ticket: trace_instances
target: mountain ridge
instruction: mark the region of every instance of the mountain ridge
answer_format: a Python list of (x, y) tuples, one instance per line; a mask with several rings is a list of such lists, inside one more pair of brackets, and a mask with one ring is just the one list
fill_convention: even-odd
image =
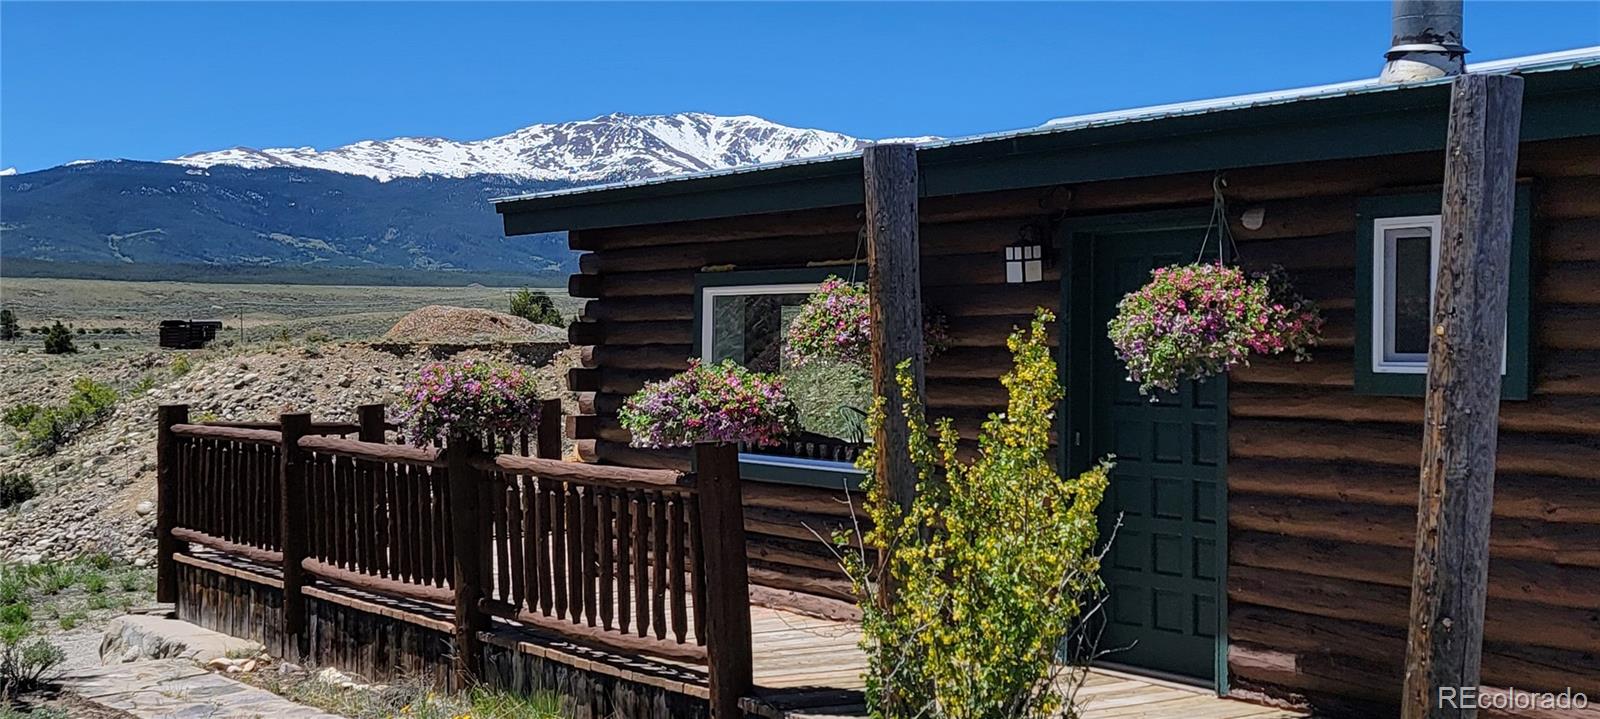
[(192, 153), (165, 161), (81, 160), (40, 171), (0, 175), (0, 258), (45, 263), (94, 265), (96, 274), (118, 266), (257, 268), (278, 276), (295, 267), (376, 272), (387, 270), (520, 273), (549, 279), (574, 270), (577, 259), (561, 233), (506, 238), (490, 198), (837, 154), (857, 149), (866, 142), (840, 133), (784, 126), (753, 116), (719, 116), (697, 113), (640, 116), (615, 113), (588, 120), (534, 125), (491, 138), (464, 142), (437, 138), (366, 140), (320, 151), (313, 148), (231, 149)]
[(489, 174), (528, 180), (584, 183), (629, 180), (836, 154), (860, 148), (865, 141), (836, 132), (786, 126), (751, 115), (725, 116), (688, 112), (658, 115), (607, 114), (586, 120), (536, 124), (481, 140), (460, 141), (430, 136), (409, 136), (380, 140), (364, 140), (324, 150), (308, 147), (255, 149), (242, 146), (187, 154), (164, 162), (206, 168), (220, 164), (255, 169), (270, 167), (299, 167), (360, 175), (383, 181), (404, 177), (440, 176), (457, 178)]

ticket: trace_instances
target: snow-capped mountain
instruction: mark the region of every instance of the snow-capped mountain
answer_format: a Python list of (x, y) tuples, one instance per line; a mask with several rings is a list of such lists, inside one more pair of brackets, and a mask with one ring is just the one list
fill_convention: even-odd
[(492, 138), (465, 142), (433, 137), (405, 137), (388, 140), (367, 140), (323, 151), (308, 147), (257, 150), (243, 147), (185, 155), (166, 162), (201, 167), (228, 165), (246, 168), (293, 167), (319, 169), (388, 181), (399, 177), (498, 175), (525, 180), (585, 183), (628, 180), (835, 154), (859, 148), (865, 142), (839, 133), (785, 126), (752, 116), (722, 116), (700, 113), (640, 116), (616, 113), (582, 121), (534, 125)]

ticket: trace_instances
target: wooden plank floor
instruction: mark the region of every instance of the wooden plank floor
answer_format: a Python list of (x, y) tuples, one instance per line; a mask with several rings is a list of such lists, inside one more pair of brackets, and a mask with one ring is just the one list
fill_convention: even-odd
[[(816, 719), (864, 716), (862, 673), (866, 666), (865, 654), (859, 649), (860, 627), (851, 623), (811, 618), (768, 607), (752, 607), (752, 620), (756, 697), (744, 703), (747, 713), (774, 719)], [(1077, 693), (1082, 719), (1295, 719), (1306, 715), (1218, 697), (1210, 690), (1141, 677), (1119, 671), (1095, 667)]]
[[(749, 714), (774, 719), (817, 719), (864, 716), (862, 673), (867, 659), (859, 647), (860, 629), (856, 623), (812, 617), (770, 607), (752, 606), (752, 639), (756, 692), (742, 703)], [(1302, 714), (1216, 697), (1211, 691), (1096, 667), (1077, 693), (1083, 719), (1297, 719)], [(667, 660), (602, 651), (553, 636), (518, 630), (498, 622), (494, 643), (598, 672), (607, 673), (701, 697), (706, 693), (705, 668)], [(359, 610), (400, 617), (449, 631), (449, 608), (386, 598), (323, 582), (311, 585), (325, 601), (337, 600)], [(276, 580), (279, 571), (197, 547), (194, 553), (219, 570), (269, 583)]]

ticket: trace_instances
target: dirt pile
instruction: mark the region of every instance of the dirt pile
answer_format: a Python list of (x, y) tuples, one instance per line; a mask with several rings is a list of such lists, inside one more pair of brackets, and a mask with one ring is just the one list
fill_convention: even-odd
[(401, 318), (382, 338), (384, 342), (416, 344), (477, 344), (523, 342), (564, 342), (564, 334), (559, 328), (536, 324), (520, 317), (490, 310), (439, 305), (429, 305), (416, 310)]

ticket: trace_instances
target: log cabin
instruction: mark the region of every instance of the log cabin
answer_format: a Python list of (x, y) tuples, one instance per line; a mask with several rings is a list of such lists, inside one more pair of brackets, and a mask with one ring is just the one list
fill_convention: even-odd
[[(1215, 691), (1356, 716), (1393, 716), (1400, 697), (1415, 533), (1429, 303), (1438, 244), (1449, 78), (1408, 82), (1372, 80), (1067, 118), (1028, 130), (921, 144), (917, 152), (922, 300), (947, 323), (948, 348), (925, 362), (927, 406), (973, 440), (983, 419), (1006, 403), (998, 378), (1010, 365), (1005, 338), (1040, 306), (1057, 313), (1055, 341), (1066, 392), (1057, 437), (1062, 471), (1074, 472), (1111, 453), (1119, 462), (1102, 513), (1121, 524), (1103, 570), (1110, 597), (1102, 648), (1121, 647), (1104, 658), (1127, 669), (1213, 687)], [(1581, 691), (1600, 701), (1600, 47), (1470, 65), (1469, 72), (1518, 74), (1525, 79), (1482, 669), (1484, 686), (1532, 691)], [(781, 329), (798, 303), (826, 276), (864, 279), (862, 162), (858, 154), (505, 198), (495, 203), (508, 236), (564, 230), (580, 261), (568, 291), (589, 300), (569, 332), (586, 361), (568, 376), (581, 410), (567, 422), (585, 462), (688, 469), (688, 454), (634, 449), (616, 414), (627, 395), (702, 358), (782, 372)], [(1105, 333), (1117, 301), (1158, 266), (1194, 260), (1220, 205), (1245, 268), (1282, 267), (1327, 320), (1310, 363), (1272, 357), (1148, 402), (1125, 377)], [(849, 601), (850, 591), (822, 537), (851, 524), (860, 507), (845, 500), (861, 478), (849, 462), (860, 441), (856, 377), (796, 378), (813, 395), (803, 433), (779, 449), (741, 454), (751, 580), (769, 587), (768, 600), (821, 606)]]

